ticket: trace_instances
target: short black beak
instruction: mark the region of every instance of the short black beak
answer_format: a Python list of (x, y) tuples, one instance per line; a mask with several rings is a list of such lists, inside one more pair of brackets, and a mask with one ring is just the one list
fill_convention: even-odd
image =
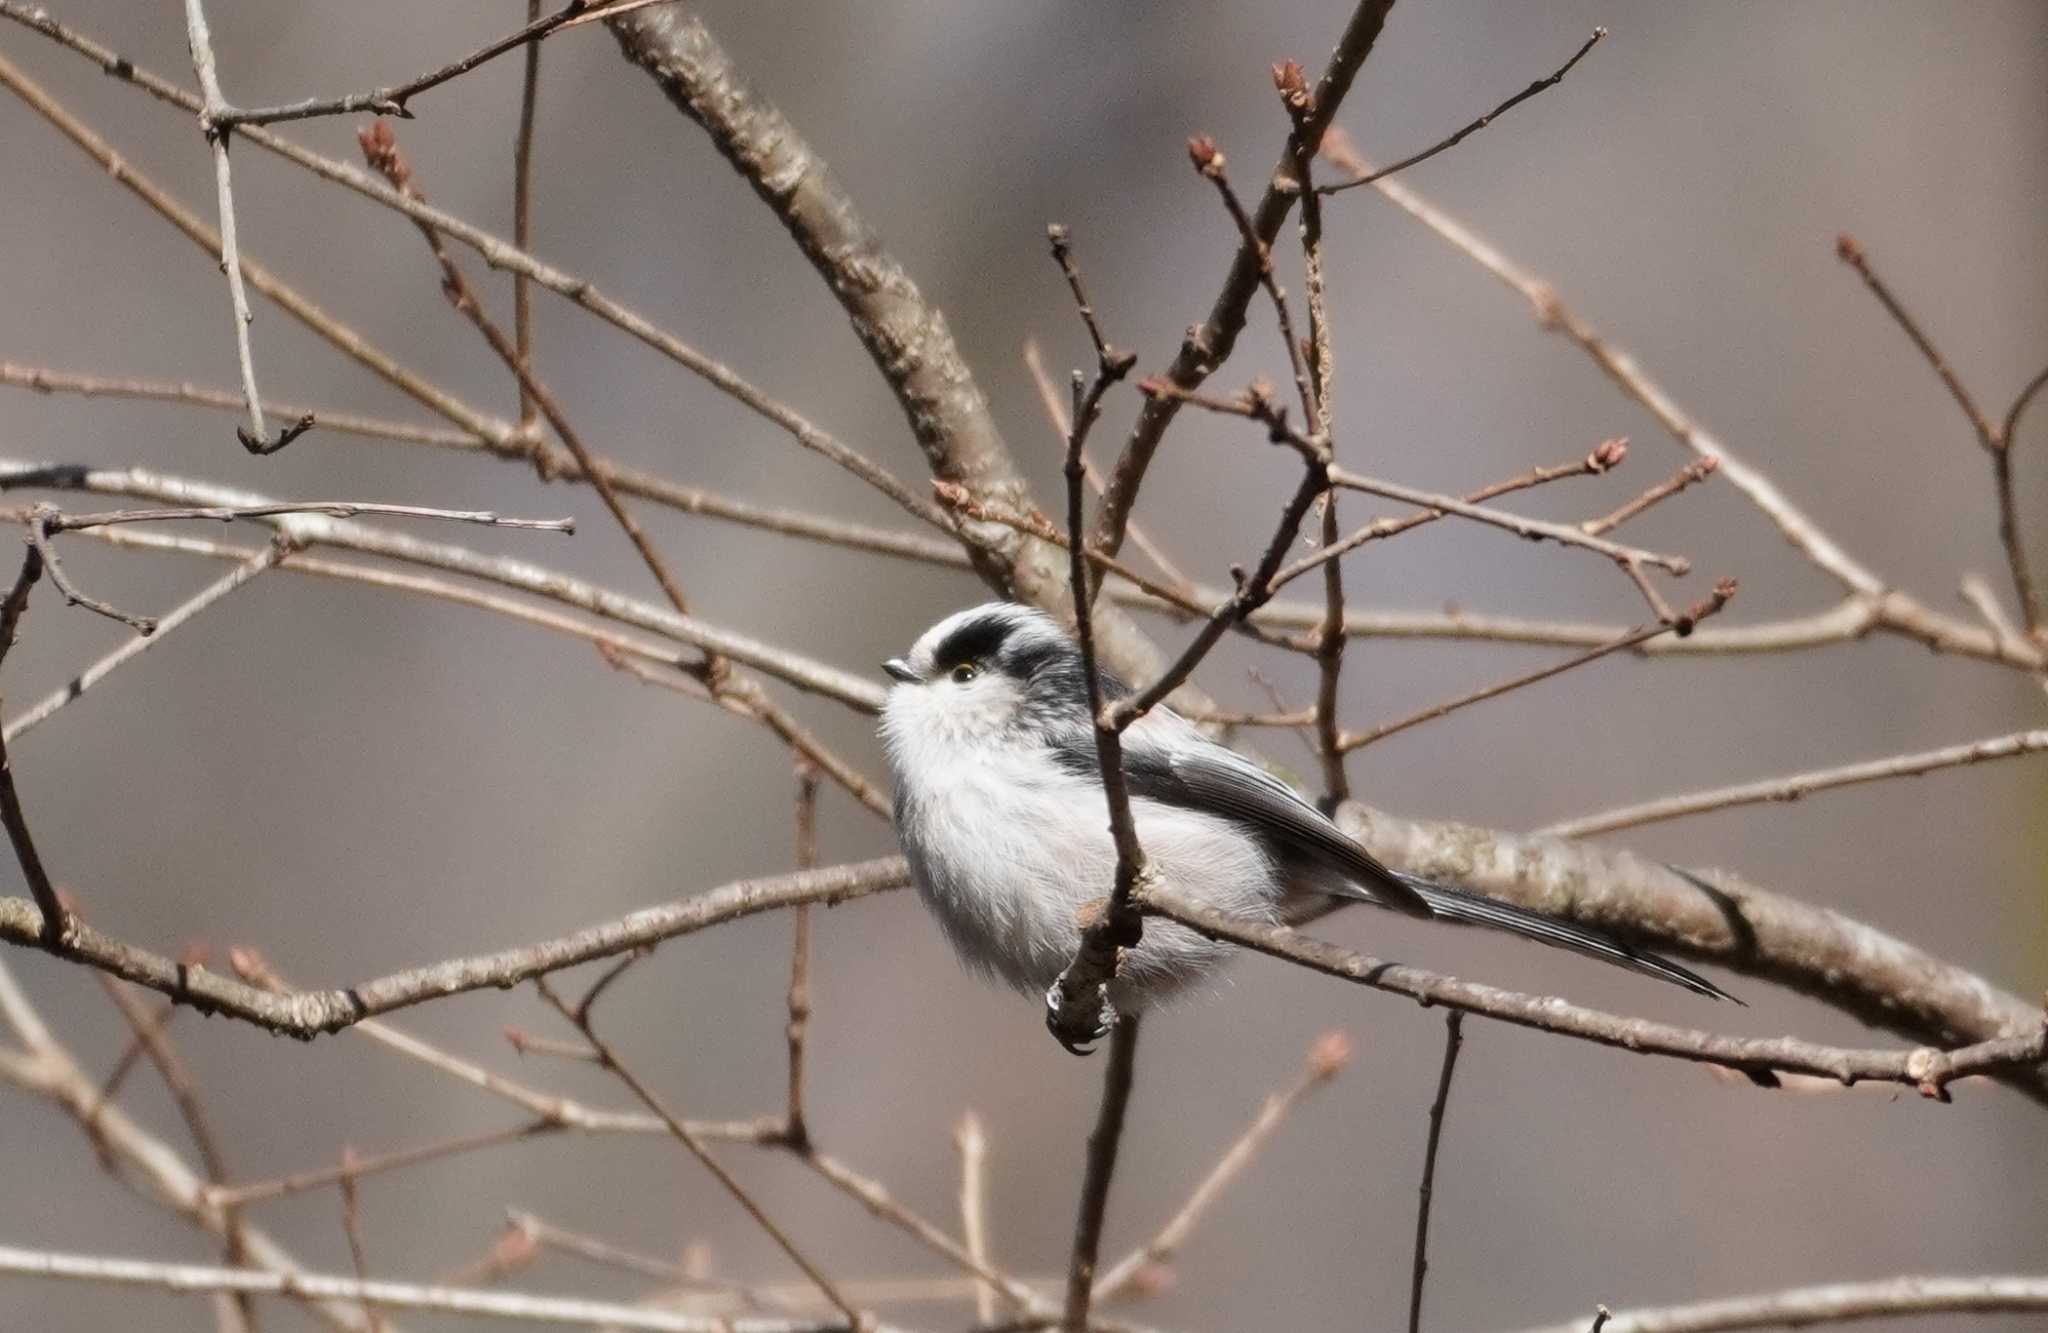
[(903, 658), (893, 658), (882, 663), (882, 668), (887, 675), (902, 683), (919, 683), (920, 677)]

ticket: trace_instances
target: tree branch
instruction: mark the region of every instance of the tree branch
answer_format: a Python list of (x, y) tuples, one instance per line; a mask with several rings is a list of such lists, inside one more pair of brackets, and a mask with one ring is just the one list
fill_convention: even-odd
[[(1920, 1314), (2029, 1312), (2048, 1310), (2048, 1277), (2014, 1276), (1902, 1276), (1867, 1282), (1830, 1284), (1669, 1307), (1617, 1312), (1604, 1321), (1605, 1333), (1718, 1333), (1722, 1331), (1817, 1325)], [(1555, 1325), (1528, 1333), (1583, 1333), (1582, 1321)]]

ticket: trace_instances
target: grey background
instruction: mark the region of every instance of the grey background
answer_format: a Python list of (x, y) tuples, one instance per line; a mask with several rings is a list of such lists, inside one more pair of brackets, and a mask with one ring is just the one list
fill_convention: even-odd
[[(1986, 403), (2002, 408), (2048, 350), (2048, 12), (2035, 4), (1684, 6), (1607, 3), (1400, 6), (1340, 121), (1383, 160), (1434, 139), (1555, 66), (1597, 22), (1614, 33), (1568, 80), (1412, 178), (1539, 274), (1863, 558), (1938, 606), (1966, 568), (1999, 572), (1985, 463), (1939, 386), (1831, 251), (1837, 230), (1853, 230)], [(15, 761), (46, 857), (107, 929), (147, 942), (258, 943), (297, 978), (330, 983), (544, 935), (791, 862), (784, 752), (728, 716), (629, 684), (582, 646), (463, 610), (281, 575), (265, 578), (21, 743)], [(821, 151), (951, 321), (1016, 451), (1052, 496), (1057, 453), (1018, 353), (1036, 335), (1057, 368), (1086, 353), (1041, 237), (1049, 219), (1072, 225), (1111, 333), (1157, 368), (1212, 296), (1234, 238), (1181, 144), (1214, 133), (1251, 187), (1282, 137), (1266, 64), (1291, 55), (1319, 69), (1344, 6), (706, 4), (715, 31)], [(1883, 1092), (1768, 1096), (1692, 1069), (1472, 1023), (1437, 1190), (1431, 1327), (1500, 1328), (1620, 1306), (1906, 1271), (2042, 1270), (2043, 1138), (2038, 1108), (1975, 1086), (1946, 1108)], [(1109, 1223), (1114, 1252), (1145, 1237), (1324, 1028), (1354, 1033), (1356, 1068), (1292, 1122), (1197, 1237), (1174, 1288), (1139, 1316), (1171, 1327), (1390, 1327), (1399, 1321), (1439, 1018), (1254, 959), (1220, 995), (1152, 1023)], [(1732, 662), (1612, 662), (1372, 748), (1352, 768), (1365, 799), (1402, 812), (1521, 827), (1660, 792), (1991, 735), (2040, 718), (2038, 687), (1883, 639), (1796, 656)], [(911, 477), (922, 464), (901, 418), (824, 289), (745, 189), (601, 31), (551, 41), (544, 62), (536, 245)], [(969, 1106), (989, 1122), (996, 1253), (1022, 1275), (1060, 1268), (1099, 1073), (1045, 1041), (1035, 1005), (962, 976), (908, 894), (820, 918), (811, 1119), (821, 1140), (932, 1217), (953, 1217), (952, 1123)], [(1618, 478), (1529, 497), (1530, 511), (1577, 518), (1619, 502), (1682, 461), (1678, 450), (1510, 293), (1376, 198), (1330, 206), (1341, 451), (1362, 468), (1424, 486), (1465, 487), (1630, 434), (1637, 453)], [(1653, 855), (1720, 864), (1900, 933), (2026, 994), (2048, 985), (2048, 790), (2024, 761), (1623, 834)], [(0, 357), (76, 370), (233, 382), (227, 307), (214, 266), (14, 101), (0, 104)], [(487, 460), (315, 433), (272, 460), (244, 456), (223, 413), (11, 393), (0, 398), (6, 452), (176, 471), (270, 492), (577, 514), (580, 536), (436, 532), (654, 594), (593, 498)], [(364, 1216), (379, 1273), (427, 1277), (478, 1255), (509, 1204), (658, 1252), (704, 1237), (729, 1274), (783, 1275), (781, 1258), (673, 1144), (558, 1138), (366, 1182)], [(177, 1025), (246, 1178), (511, 1121), (510, 1110), (357, 1040), (296, 1044), (186, 1014)], [(539, 367), (601, 450), (735, 495), (892, 522), (888, 505), (639, 345), (540, 294)], [(440, 300), (425, 250), (405, 222), (249, 149), (235, 156), (244, 247), (415, 366), (500, 413), (512, 410), (504, 374)], [(861, 670), (982, 590), (970, 580), (641, 508), (705, 615)], [(747, 1115), (779, 1099), (783, 917), (669, 944), (608, 1003), (610, 1032), (690, 1114)], [(505, 30), (523, 7), (216, 3), (210, 6), (227, 94), (244, 105), (391, 82)], [(1634, 619), (1633, 593), (1602, 564), (1444, 523), (1350, 563), (1355, 603)], [(13, 1095), (0, 1110), (4, 1242), (203, 1261), (208, 1243), (123, 1193), (56, 1111)], [(1853, 1023), (1750, 982), (1735, 1013), (1529, 947), (1340, 916), (1335, 937), (1458, 973), (1738, 1032), (1856, 1039)], [(1292, 477), (1249, 431), (1184, 413), (1144, 496), (1142, 521), (1208, 579), (1256, 549)], [(512, 58), (420, 99), (399, 134), (435, 201), (507, 232), (517, 59)], [(1646, 519), (1634, 535), (1744, 581), (1734, 621), (1817, 608), (1834, 594), (1729, 487), (1713, 484)], [(0, 46), (209, 218), (212, 175), (192, 123), (12, 26)], [(935, 1273), (940, 1264), (783, 1160), (737, 1150), (726, 1157), (835, 1275)], [(1345, 678), (1348, 717), (1384, 718), (1541, 660), (1525, 649), (1361, 643)], [(269, 394), (397, 415), (418, 412), (260, 303), (258, 369)], [(211, 1326), (203, 1301), (16, 1281), (0, 1286), (6, 1327)], [(18, 707), (120, 640), (118, 628), (39, 597), (5, 686)], [(135, 610), (166, 609), (218, 571), (76, 542), (66, 562), (85, 586)], [(6, 959), (89, 1062), (111, 1062), (122, 1030), (88, 977), (19, 953)], [(72, 0), (62, 14), (159, 72), (189, 79), (178, 6)], [(469, 995), (402, 1021), (510, 1070), (499, 1027), (548, 1021), (529, 993)], [(316, 1192), (256, 1212), (317, 1267), (347, 1269), (333, 1196)], [(880, 855), (888, 832), (828, 792), (824, 855)], [(2048, 558), (2041, 415), (2019, 457), (2037, 561)], [(606, 1275), (558, 1260), (519, 1280), (534, 1289), (632, 1294)], [(1281, 370), (1264, 310), (1218, 387)], [(866, 723), (803, 702), (821, 731), (878, 771)], [(1233, 644), (1203, 674), (1218, 696), (1256, 705)], [(527, 1064), (526, 1076), (611, 1099), (588, 1071)], [(323, 120), (291, 132), (351, 158), (353, 125)], [(168, 1104), (140, 1077), (131, 1103), (171, 1134)], [(1098, 437), (1106, 451), (1135, 411), (1125, 394)], [(1266, 668), (1300, 700), (1311, 677), (1282, 661)]]

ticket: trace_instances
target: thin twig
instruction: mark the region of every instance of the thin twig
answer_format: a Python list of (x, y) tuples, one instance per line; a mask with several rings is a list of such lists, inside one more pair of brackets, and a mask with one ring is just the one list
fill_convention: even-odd
[[(1701, 1333), (1785, 1327), (1807, 1327), (1920, 1314), (2040, 1312), (2048, 1309), (2048, 1276), (1969, 1276), (1907, 1275), (1869, 1281), (1828, 1284), (1705, 1301), (1689, 1305), (1609, 1312), (1603, 1305), (1590, 1333), (1625, 1333)], [(1584, 1333), (1583, 1324), (1575, 1321), (1528, 1333)]]
[(131, 638), (84, 668), (63, 685), (14, 718), (0, 731), (10, 743), (92, 689), (110, 674), (154, 647), (215, 603), (286, 560), (290, 552), (289, 542), (279, 539), (250, 554), (232, 570), (156, 620), (150, 633)]
[[(844, 901), (901, 887), (908, 882), (903, 860), (893, 857), (750, 881), (739, 881), (709, 893), (630, 913), (613, 921), (527, 947), (447, 961), (397, 973), (349, 988), (278, 994), (120, 941), (75, 918), (59, 918), (64, 956), (209, 1011), (230, 1015), (271, 1030), (305, 1038), (341, 1030), (367, 1018), (464, 991), (508, 987), (579, 963), (605, 958), (727, 921), (807, 901)], [(0, 938), (19, 945), (44, 945), (45, 918), (34, 903), (0, 897)], [(5, 765), (0, 763), (0, 810), (18, 811)], [(55, 894), (44, 875), (40, 881), (54, 907)], [(25, 823), (15, 841), (18, 854), (26, 842)], [(30, 890), (37, 892), (38, 861)]]
[[(809, 1137), (803, 1109), (803, 1080), (805, 1044), (812, 1007), (810, 988), (811, 918), (809, 903), (800, 903), (793, 909), (791, 959), (786, 999), (787, 1089), (785, 1117), (788, 1137), (794, 1144), (808, 1143)], [(817, 863), (817, 816), (818, 774), (815, 765), (803, 760), (797, 764), (797, 791), (795, 822), (796, 869), (813, 870)]]
[[(354, 1153), (345, 1146), (342, 1154), (345, 1171), (340, 1180), (340, 1211), (342, 1226), (355, 1276), (360, 1282), (369, 1280), (369, 1267), (366, 1242), (362, 1231), (356, 1177), (353, 1169)], [(366, 1302), (362, 1308), (371, 1333), (383, 1333), (387, 1326), (375, 1307)]]
[[(1392, 0), (1360, 0), (1354, 7), (1323, 74), (1309, 94), (1311, 106), (1291, 130), (1253, 217), (1255, 236), (1268, 247), (1277, 238), (1298, 193), (1290, 173), (1299, 152), (1317, 153), (1355, 79), (1380, 37)], [(1191, 328), (1171, 363), (1158, 377), (1182, 390), (1196, 390), (1231, 354), (1259, 284), (1257, 249), (1240, 244), (1205, 321)], [(1146, 472), (1181, 404), (1175, 397), (1149, 396), (1114, 466), (1090, 544), (1111, 556), (1117, 554)]]
[(1083, 1185), (1069, 1268), (1062, 1329), (1067, 1333), (1087, 1333), (1103, 1220), (1113, 1179), (1133, 1077), (1139, 1022), (1137, 1014), (1122, 1015), (1113, 1028), (1096, 1126), (1089, 1136)]
[[(1022, 357), (1040, 397), (1041, 405), (1051, 426), (1063, 457), (1070, 429), (1067, 411), (1045, 366), (1036, 339), (1026, 339)], [(1127, 521), (1126, 536), (1172, 586), (1184, 588), (1191, 582), (1144, 526), (1133, 520)], [(1085, 451), (1082, 461), (1088, 484), (1099, 499), (1106, 493), (1107, 482)], [(1091, 551), (1091, 557), (1103, 571), (1114, 571), (1118, 568), (1110, 558)]]
[(1684, 557), (1610, 543), (1571, 525), (1548, 522), (1484, 506), (1469, 504), (1452, 496), (1436, 494), (1339, 469), (1332, 469), (1330, 483), (1334, 485), (1437, 510), (1500, 528), (1529, 540), (1550, 540), (1566, 545), (1582, 547), (1625, 566), (1652, 566), (1680, 576), (1690, 571), (1691, 565)]
[(23, 562), (14, 584), (0, 605), (0, 662), (4, 660), (14, 647), (18, 637), (20, 620), (26, 611), (33, 586), (40, 580), (44, 570), (43, 552), (35, 542), (25, 539)]
[[(462, 547), (319, 515), (284, 515), (272, 522), (295, 543), (338, 548), (433, 568), (509, 587), (715, 652), (813, 693), (821, 693), (869, 715), (879, 713), (885, 693), (872, 679), (848, 673), (741, 634), (600, 588), (563, 572), (522, 561), (485, 556)], [(171, 477), (145, 469), (98, 469), (75, 465), (52, 465), (0, 457), (0, 489), (43, 488), (126, 495), (177, 504), (266, 504), (269, 498), (228, 488)]]
[[(112, 397), (174, 402), (240, 412), (245, 402), (239, 393), (197, 385), (190, 382), (79, 374), (0, 361), (0, 384), (29, 389), (42, 394), (69, 393), (87, 397)], [(319, 409), (267, 399), (261, 404), (265, 413), (288, 417), (315, 416), (323, 432), (416, 443), (446, 448), (489, 448), (492, 442), (465, 431), (451, 431), (384, 418)]]
[[(1539, 466), (1505, 480), (1483, 486), (1460, 497), (1467, 503), (1478, 504), (1501, 495), (1567, 478), (1602, 475), (1618, 466), (1628, 456), (1628, 442), (1624, 437), (1604, 441), (1580, 460), (1562, 465)], [(1369, 542), (1386, 539), (1446, 517), (1443, 510), (1428, 509), (1376, 520), (1334, 544), (1324, 543), (1317, 551), (1283, 568), (1273, 580), (1276, 591), (1298, 577)], [(1322, 618), (1327, 621), (1327, 604)], [(1278, 614), (1275, 607), (1268, 614)]]
[(229, 127), (224, 119), (230, 110), (220, 86), (202, 0), (185, 0), (188, 46), (204, 100), (199, 115), (201, 129), (210, 146), (215, 170), (219, 227), (219, 259), (228, 284), (234, 321), (237, 353), (249, 423), (248, 429), (237, 428), (237, 437), (249, 452), (263, 456), (280, 450), (311, 428), (315, 421), (307, 415), (272, 438), (267, 431), (255, 375), (249, 327), (253, 320), (247, 297), (239, 255), (229, 153)]
[(1595, 28), (1587, 39), (1567, 61), (1550, 76), (1538, 80), (1478, 118), (1432, 146), (1362, 177), (1341, 183), (1319, 187), (1318, 194), (1331, 195), (1381, 180), (1426, 160), (1455, 146), (1469, 135), (1486, 128), (1499, 116), (1561, 81), (1592, 48), (1609, 34), (1604, 26)]
[(1693, 461), (1668, 478), (1647, 489), (1644, 493), (1601, 518), (1581, 523), (1581, 530), (1592, 536), (1604, 535), (1663, 501), (1704, 480), (1718, 468), (1718, 461), (1711, 457), (1704, 457)]
[(329, 98), (310, 98), (283, 105), (245, 109), (224, 108), (217, 123), (228, 127), (269, 124), (285, 121), (362, 112), (412, 119), (407, 104), (412, 97), (452, 80), (515, 48), (536, 44), (556, 31), (591, 19), (606, 18), (652, 3), (664, 3), (668, 0), (618, 0), (594, 8), (588, 0), (570, 0), (564, 8), (544, 17), (533, 18), (522, 28), (496, 39), (464, 56), (406, 82), (361, 93)]
[(107, 525), (174, 520), (211, 520), (220, 522), (303, 513), (349, 518), (364, 514), (446, 520), (496, 527), (567, 533), (576, 531), (573, 518), (537, 519), (505, 517), (489, 511), (457, 510), (410, 505), (348, 501), (298, 501), (249, 506), (138, 509), (79, 514), (51, 511), (43, 521), (44, 529), (52, 534)]
[(1901, 777), (1914, 776), (1949, 768), (2048, 751), (2048, 729), (2034, 729), (1969, 743), (1666, 797), (1555, 823), (1539, 831), (1548, 835), (1577, 838), (1713, 811), (1766, 802), (1793, 802), (1817, 791)]
[(1992, 461), (1999, 534), (2006, 554), (2010, 576), (2030, 631), (2040, 633), (2043, 623), (2043, 605), (2022, 545), (2010, 455), (2011, 431), (2026, 403), (2048, 377), (2048, 370), (2024, 389), (2006, 418), (2005, 427), (1995, 426), (1978, 405), (1921, 325), (1907, 310), (1870, 264), (1868, 257), (1853, 237), (1844, 232), (1837, 239), (1837, 257), (1851, 266), (1937, 374)]
[(1687, 634), (1701, 621), (1718, 613), (1735, 594), (1736, 582), (1726, 578), (1718, 584), (1713, 595), (1688, 610), (1673, 623), (1659, 623), (1635, 627), (1616, 638), (1580, 654), (1529, 673), (1522, 674), (1359, 733), (1344, 733), (1339, 743), (1345, 751), (1357, 749), (1452, 712), (1550, 678), (1598, 660), (1613, 653), (1634, 648), (1664, 633)]
[(852, 1330), (862, 1329), (869, 1321), (843, 1297), (834, 1284), (710, 1151), (703, 1142), (632, 1069), (619, 1059), (614, 1049), (596, 1033), (588, 1007), (595, 994), (571, 1008), (554, 991), (543, 974), (533, 978), (542, 996), (590, 1042), (604, 1068), (620, 1081), (648, 1111), (656, 1117), (820, 1291), (833, 1307), (843, 1312)]
[[(1103, 397), (1135, 365), (1135, 354), (1118, 351), (1104, 341), (1087, 302), (1065, 228), (1055, 225), (1047, 229), (1053, 255), (1065, 274), (1097, 352), (1098, 369), (1084, 390), (1081, 373), (1075, 372), (1074, 403), (1063, 471), (1066, 485), (1066, 528), (1069, 581), (1089, 713), (1116, 861), (1111, 891), (1104, 909), (1085, 927), (1075, 961), (1057, 977), (1046, 998), (1048, 1028), (1064, 1048), (1079, 1055), (1118, 1021), (1108, 993), (1123, 953), (1142, 941), (1142, 918), (1130, 906), (1133, 886), (1146, 872), (1145, 856), (1138, 840), (1123, 767), (1120, 728), (1106, 716), (1104, 683), (1097, 655), (1092, 574), (1086, 557), (1084, 453), (1087, 437), (1100, 416)], [(1078, 1317), (1071, 1280), (1066, 1318), (1085, 1322), (1086, 1295), (1084, 1290)]]
[[(986, 1134), (980, 1117), (972, 1110), (965, 1111), (956, 1127), (954, 1137), (959, 1154), (961, 1175), (960, 1208), (963, 1241), (967, 1251), (976, 1261), (984, 1265), (989, 1262), (986, 1192)], [(993, 1285), (977, 1279), (973, 1285), (977, 1325), (986, 1325), (995, 1321), (997, 1292)]]
[(1428, 1269), (1427, 1246), (1436, 1167), (1444, 1116), (1457, 1059), (1462, 1046), (1463, 1011), (1453, 1010), (1446, 1015), (1445, 1047), (1434, 1100), (1430, 1106), (1423, 1173), (1419, 1191), (1408, 1317), (1408, 1333), (1419, 1333), (1424, 1285)]
[(0, 1245), (0, 1273), (190, 1292), (224, 1291), (278, 1296), (297, 1301), (340, 1301), (386, 1309), (403, 1309), (565, 1325), (600, 1325), (659, 1333), (850, 1333), (848, 1319), (746, 1318), (709, 1317), (597, 1300), (381, 1280), (369, 1281), (310, 1272), (222, 1268), (32, 1250)]
[(1146, 1273), (1171, 1263), (1226, 1187), (1243, 1172), (1258, 1151), (1307, 1096), (1336, 1077), (1350, 1061), (1353, 1048), (1344, 1033), (1332, 1031), (1321, 1036), (1310, 1049), (1303, 1073), (1291, 1086), (1268, 1097), (1255, 1117), (1225, 1150), (1182, 1205), (1150, 1240), (1130, 1253), (1097, 1281), (1094, 1297), (1098, 1303), (1107, 1303), (1144, 1283)]
[[(1309, 423), (1315, 434), (1330, 442), (1335, 457), (1331, 380), (1334, 373), (1334, 355), (1326, 295), (1321, 197), (1313, 189), (1313, 154), (1307, 146), (1306, 118), (1313, 105), (1300, 65), (1292, 60), (1273, 67), (1275, 84), (1294, 129), (1290, 141), (1294, 149), (1293, 175), (1302, 192), (1300, 230), (1310, 333), (1305, 348), (1313, 414)], [(1345, 593), (1341, 561), (1332, 556), (1323, 563), (1324, 619), (1316, 638), (1318, 685), (1314, 714), (1314, 748), (1323, 771), (1324, 801), (1333, 806), (1351, 797), (1344, 752), (1340, 744), (1339, 687), (1347, 638), (1344, 632)], [(1332, 489), (1320, 496), (1320, 550), (1330, 552), (1339, 544), (1338, 496)]]
[(31, 512), (25, 526), (28, 540), (38, 555), (40, 564), (68, 605), (77, 606), (126, 625), (145, 638), (155, 633), (159, 623), (152, 617), (131, 615), (82, 592), (70, 580), (50, 543), (48, 522), (57, 512), (47, 505), (38, 505)]
[[(313, 153), (259, 126), (243, 126), (238, 134), (327, 180), (342, 185), (474, 248), (492, 267), (523, 274), (672, 359), (792, 436), (800, 445), (839, 464), (924, 521), (950, 533), (947, 517), (900, 479), (736, 374), (596, 289), (590, 281), (556, 269), (506, 241), (451, 214), (404, 196), (386, 183), (346, 163)], [(407, 369), (246, 257), (242, 266), (250, 283), (329, 342), (429, 408), (514, 457), (525, 453), (517, 426), (492, 420)], [(0, 85), (9, 88), (199, 246), (217, 255), (219, 236), (131, 166), (84, 123), (57, 104), (19, 69), (0, 55)], [(97, 42), (53, 21), (44, 11), (9, 0), (0, 0), (0, 16), (25, 25), (92, 60), (105, 72), (195, 115), (202, 100)]]
[(350, 1152), (336, 1165), (312, 1168), (268, 1179), (218, 1186), (207, 1191), (208, 1201), (222, 1207), (240, 1206), (294, 1195), (440, 1159), (459, 1156), (560, 1131), (568, 1126), (557, 1120), (539, 1119), (504, 1128), (455, 1136), (381, 1154), (360, 1157)]
[[(0, 736), (0, 814), (33, 901), (29, 912), (21, 914), (18, 933), (10, 932), (16, 943), (38, 945), (53, 952), (66, 953), (73, 947), (75, 935), (81, 925), (64, 904), (35, 846), (16, 788), (11, 760), (4, 738)], [(1, 906), (20, 900), (0, 900)]]
[[(531, 249), (533, 152), (535, 137), (541, 42), (532, 40), (524, 45), (521, 100), (514, 149), (513, 208), (513, 242), (520, 250)], [(514, 338), (520, 365), (532, 368), (533, 333), (531, 280), (526, 274), (513, 274)], [(537, 433), (539, 412), (522, 384), (519, 388), (519, 423), (523, 433)], [(529, 27), (541, 19), (542, 0), (527, 0), (527, 20)]]

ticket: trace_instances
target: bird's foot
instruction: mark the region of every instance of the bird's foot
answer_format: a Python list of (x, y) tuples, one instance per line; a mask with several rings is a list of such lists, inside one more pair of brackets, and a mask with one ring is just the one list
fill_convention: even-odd
[(1092, 1053), (1093, 1044), (1107, 1036), (1117, 1021), (1117, 1011), (1109, 998), (1107, 985), (1102, 983), (1070, 988), (1067, 977), (1063, 974), (1047, 991), (1045, 996), (1047, 1029), (1069, 1054), (1084, 1056)]

